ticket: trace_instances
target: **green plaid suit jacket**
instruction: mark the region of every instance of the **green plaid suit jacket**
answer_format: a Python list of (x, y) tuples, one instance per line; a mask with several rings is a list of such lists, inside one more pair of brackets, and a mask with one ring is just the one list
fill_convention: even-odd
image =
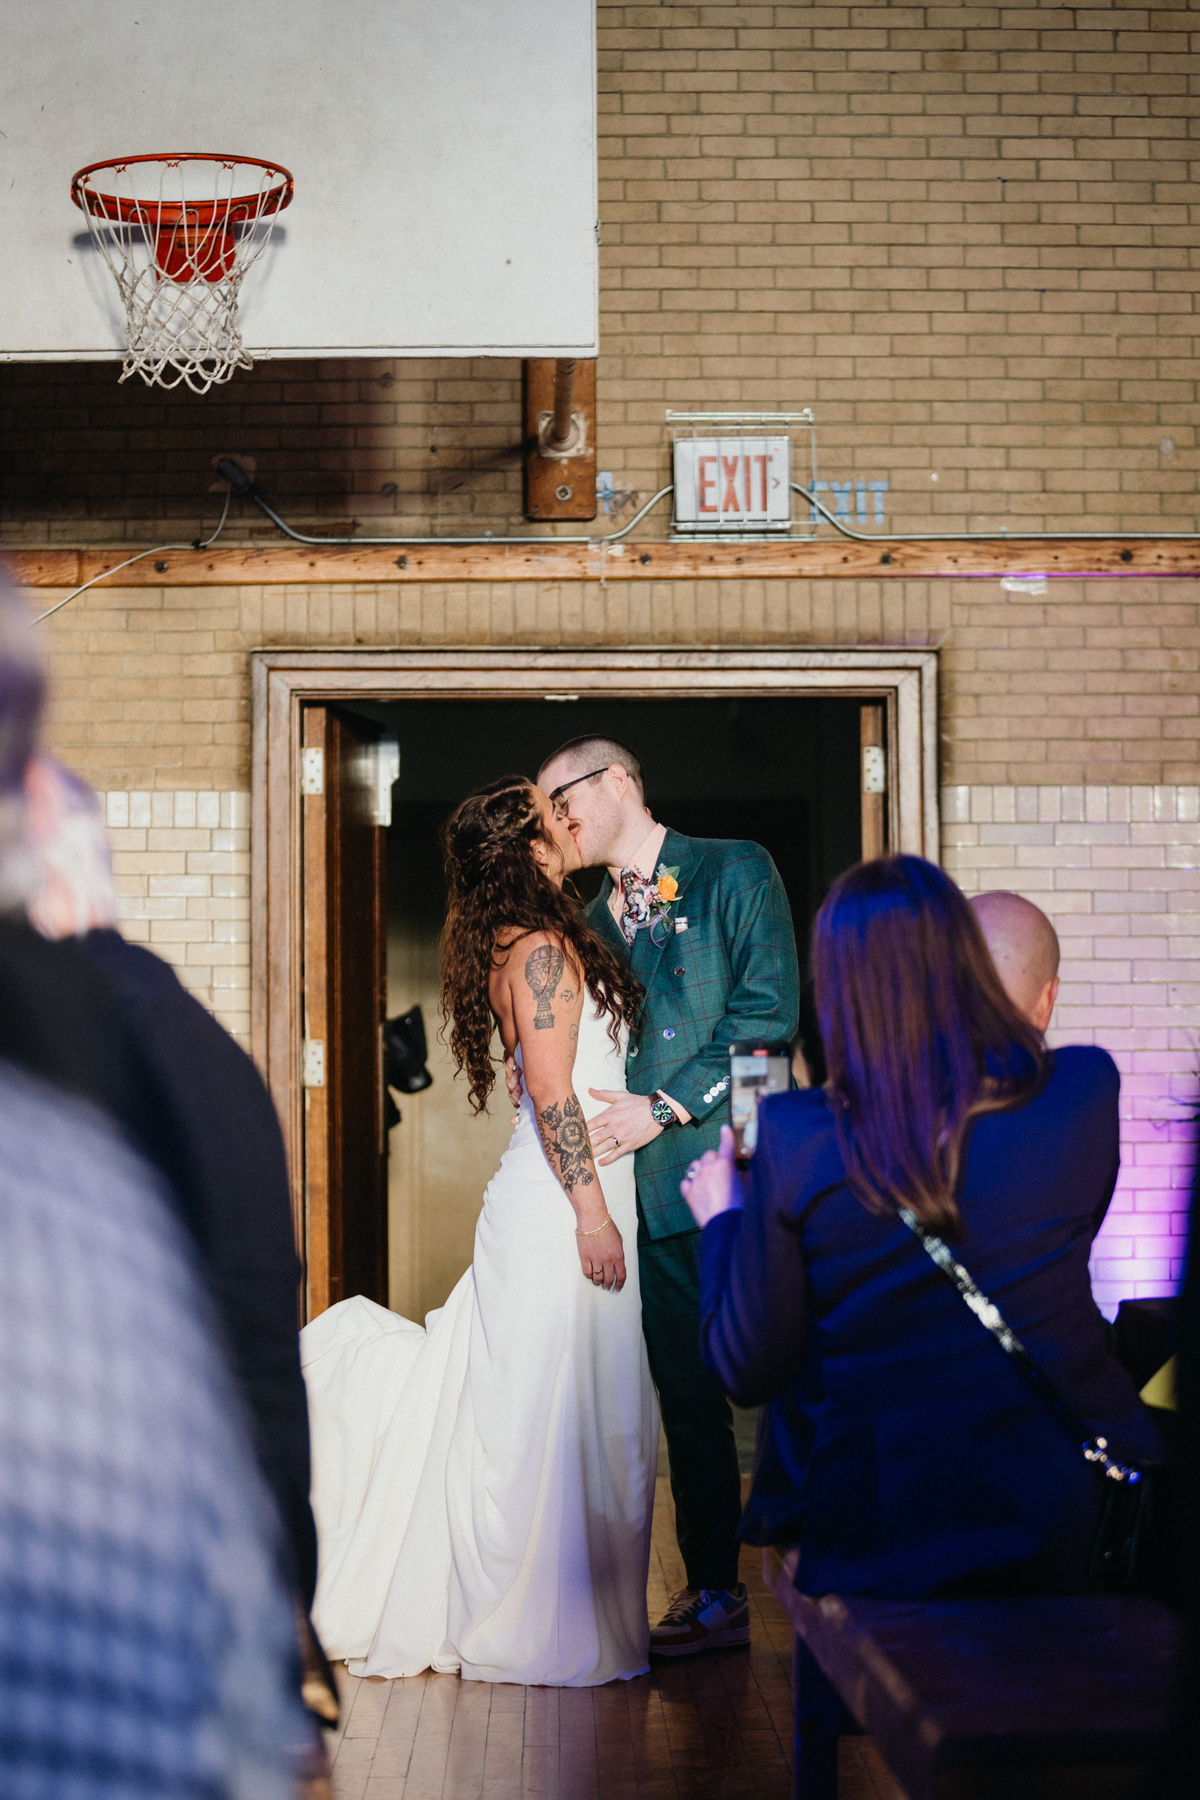
[(649, 1236), (655, 1239), (696, 1229), (678, 1187), (690, 1161), (718, 1142), (720, 1125), (728, 1120), (728, 1045), (735, 1040), (792, 1040), (798, 1027), (799, 974), (791, 913), (782, 883), (768, 852), (753, 842), (694, 839), (669, 830), (658, 862), (677, 871), (678, 895), (661, 922), (639, 932), (630, 950), (607, 905), (614, 884), (606, 874), (600, 893), (586, 911), (591, 925), (628, 961), (647, 992), (639, 1031), (630, 1040), (626, 1069), (629, 1091), (647, 1095), (661, 1088), (690, 1112), (694, 1123), (670, 1129), (635, 1154), (637, 1191)]

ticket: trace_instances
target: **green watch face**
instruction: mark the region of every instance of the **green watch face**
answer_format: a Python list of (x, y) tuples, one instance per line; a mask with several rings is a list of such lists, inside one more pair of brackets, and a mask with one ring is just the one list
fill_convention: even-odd
[(676, 1115), (667, 1101), (661, 1099), (652, 1103), (651, 1112), (656, 1122), (664, 1126), (673, 1125), (676, 1121)]

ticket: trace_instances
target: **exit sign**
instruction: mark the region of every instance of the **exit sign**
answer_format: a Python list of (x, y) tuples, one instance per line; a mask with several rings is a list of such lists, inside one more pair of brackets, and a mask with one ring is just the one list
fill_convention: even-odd
[(791, 441), (789, 436), (700, 437), (680, 434), (674, 441), (674, 522), (676, 530), (703, 531), (787, 530), (791, 523)]

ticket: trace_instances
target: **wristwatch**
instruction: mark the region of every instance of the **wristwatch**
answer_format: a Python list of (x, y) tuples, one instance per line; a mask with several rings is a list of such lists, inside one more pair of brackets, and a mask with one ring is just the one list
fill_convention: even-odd
[(665, 1130), (678, 1124), (678, 1118), (672, 1106), (659, 1090), (651, 1105), (651, 1114), (656, 1123)]

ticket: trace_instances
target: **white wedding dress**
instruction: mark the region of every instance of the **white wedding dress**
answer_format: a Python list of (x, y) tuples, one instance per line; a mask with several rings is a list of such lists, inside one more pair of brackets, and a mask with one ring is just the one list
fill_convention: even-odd
[[(659, 1419), (642, 1336), (637, 1266), (634, 1158), (628, 1155), (599, 1173), (609, 1211), (622, 1232), (628, 1279), (618, 1295), (584, 1278), (577, 1253), (573, 1212), (545, 1158), (527, 1094), (508, 1147), (484, 1196), (471, 1267), (423, 1328), (359, 1296), (329, 1309), (301, 1332), (301, 1356), (309, 1396), (319, 1568), (313, 1623), (330, 1658), (347, 1659), (354, 1675), (397, 1677), (433, 1670), (520, 1684), (583, 1686), (636, 1676), (648, 1668), (646, 1589)], [(606, 1018), (584, 1004), (572, 1082), (586, 1116), (603, 1109), (588, 1089), (624, 1089), (624, 1041), (613, 1047)]]

